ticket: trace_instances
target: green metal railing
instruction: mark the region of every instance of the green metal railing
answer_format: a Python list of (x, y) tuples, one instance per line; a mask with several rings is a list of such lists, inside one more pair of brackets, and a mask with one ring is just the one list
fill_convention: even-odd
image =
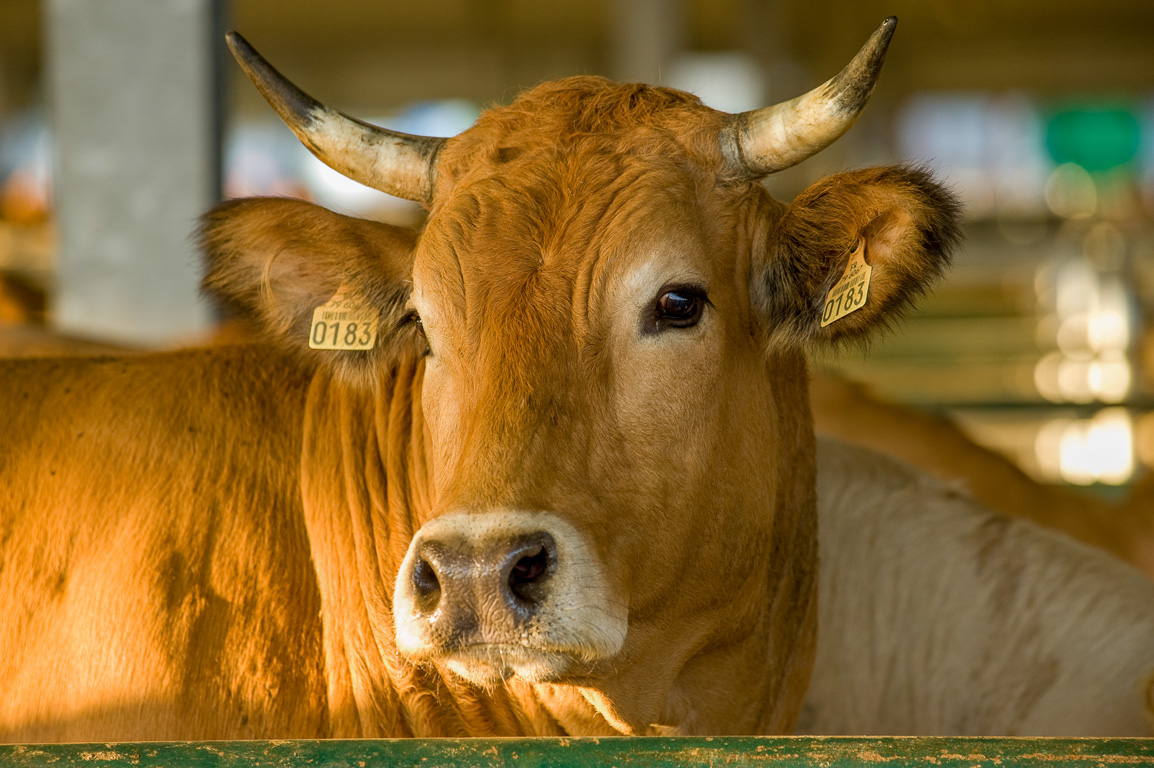
[(1154, 766), (1154, 739), (857, 738), (845, 737), (720, 737), (716, 738), (591, 738), (280, 741), (200, 742), (41, 745), (0, 745), (0, 766), (9, 767), (161, 768), (203, 767), (208, 768), (374, 768), (462, 768), (562, 766), (577, 768), (687, 768), (691, 766), (811, 768), (846, 768), (854, 766), (897, 768), (1114, 768), (1120, 766)]

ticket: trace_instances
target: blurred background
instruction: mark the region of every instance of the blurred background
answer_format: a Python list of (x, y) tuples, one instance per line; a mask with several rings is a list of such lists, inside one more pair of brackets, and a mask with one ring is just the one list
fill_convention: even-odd
[(420, 217), (412, 205), (357, 186), (317, 163), (276, 119), (222, 48), (222, 30), (237, 28), (282, 71), (314, 96), (357, 117), (415, 134), (450, 135), (468, 127), (482, 108), (544, 80), (581, 73), (656, 82), (692, 90), (717, 109), (740, 111), (791, 98), (836, 74), (886, 15), (901, 19), (876, 95), (856, 127), (828, 151), (765, 182), (784, 201), (823, 175), (855, 166), (906, 161), (928, 164), (960, 195), (966, 206), (966, 241), (952, 273), (917, 313), (865, 355), (849, 351), (818, 365), (867, 384), (879, 397), (950, 415), (977, 441), (998, 451), (1042, 483), (1088, 486), (1107, 496), (1133, 483), (1154, 464), (1154, 8), (1150, 0), (741, 0), (200, 0), (0, 0), (0, 344), (12, 354), (40, 350), (164, 347), (211, 335), (216, 318), (196, 297), (197, 266), (190, 239), (196, 215), (221, 197), (273, 194), (310, 198), (340, 211), (405, 223)]

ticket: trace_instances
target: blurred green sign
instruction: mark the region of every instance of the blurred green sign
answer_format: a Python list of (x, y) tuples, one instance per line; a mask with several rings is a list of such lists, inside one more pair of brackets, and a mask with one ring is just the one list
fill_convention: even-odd
[(1046, 147), (1055, 163), (1074, 163), (1091, 172), (1106, 171), (1129, 163), (1137, 156), (1141, 141), (1141, 126), (1138, 118), (1131, 110), (1115, 107), (1080, 107), (1057, 112), (1050, 119), (1046, 127)]

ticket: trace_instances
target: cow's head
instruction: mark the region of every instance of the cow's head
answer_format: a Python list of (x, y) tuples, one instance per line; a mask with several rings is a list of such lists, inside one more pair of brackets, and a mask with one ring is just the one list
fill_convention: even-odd
[[(555, 698), (572, 690), (625, 733), (663, 725), (686, 731), (767, 731), (791, 727), (808, 676), (814, 642), (816, 558), (813, 439), (806, 395), (805, 350), (863, 336), (892, 316), (941, 272), (956, 232), (956, 203), (920, 169), (884, 168), (845, 173), (820, 181), (786, 208), (769, 197), (758, 179), (816, 153), (850, 127), (871, 91), (893, 26), (890, 19), (837, 78), (793, 102), (737, 116), (718, 113), (681, 91), (579, 78), (538, 86), (453, 139), (441, 140), (398, 135), (352, 120), (315, 102), (282, 78), (237, 36), (230, 40), (242, 66), (315, 155), (352, 178), (427, 205), (428, 222), (419, 233), (349, 218), (297, 201), (255, 200), (226, 203), (205, 219), (208, 291), (256, 317), (276, 343), (347, 387), (386, 387), (399, 359), (423, 355), (421, 394), (436, 501), (412, 523), (416, 533), (397, 567), (394, 595), (397, 646), (407, 655), (486, 686), (510, 679), (540, 686)], [(339, 288), (379, 316), (379, 339), (372, 351), (310, 351), (309, 319)], [(873, 269), (863, 306), (823, 327), (823, 308), (855, 252)]]

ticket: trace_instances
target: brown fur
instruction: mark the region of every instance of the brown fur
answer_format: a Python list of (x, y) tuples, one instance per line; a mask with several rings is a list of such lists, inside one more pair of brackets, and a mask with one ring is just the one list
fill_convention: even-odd
[[(846, 215), (846, 232), (869, 239), (880, 299), (842, 327), (858, 334), (938, 273), (955, 209), (947, 195), (920, 174), (899, 170), (866, 171), (826, 184), (784, 212), (754, 180), (729, 177), (717, 143), (723, 116), (674, 91), (579, 78), (532, 90), (507, 109), (494, 109), (442, 151), (428, 224), (420, 234), (343, 217), (296, 201), (256, 200), (224, 204), (203, 221), (207, 292), (256, 324), (277, 353), (236, 346), (211, 352), (6, 372), (8, 434), (18, 434), (2, 472), (4, 530), (18, 526), (25, 567), (0, 570), (0, 608), (20, 617), (4, 647), (30, 649), (1, 676), (7, 736), (82, 739), (659, 733), (787, 733), (797, 718), (813, 658), (816, 626), (816, 532), (813, 439), (801, 342), (840, 335), (812, 332), (813, 318), (775, 306), (815, 307), (840, 255), (827, 238), (808, 248), (815, 221)], [(452, 674), (437, 658), (416, 664), (397, 653), (391, 609), (396, 572), (414, 532), (433, 517), (501, 509), (542, 510), (562, 515), (587, 537), (628, 611), (628, 631), (620, 652), (556, 681), (477, 687)], [(306, 347), (310, 314), (343, 284), (381, 312), (379, 347), (372, 353), (313, 352)], [(80, 677), (69, 698), (57, 697), (52, 684), (64, 667), (35, 651), (77, 632), (122, 655), (117, 675)], [(710, 300), (697, 326), (642, 334), (658, 295), (672, 280), (702, 285)], [(54, 613), (60, 585), (83, 575), (86, 601), (73, 616)], [(410, 310), (421, 311), (431, 352), (426, 358)], [(12, 470), (36, 479), (34, 485), (5, 485)], [(67, 477), (44, 475), (63, 456)], [(120, 609), (113, 592), (145, 602)], [(69, 714), (74, 706), (92, 708), (95, 720)], [(82, 673), (85, 655), (61, 653)], [(90, 555), (101, 567), (79, 569)]]
[[(305, 368), (323, 362), (336, 366), (343, 380), (364, 385), (363, 372), (386, 370), (399, 351), (397, 345), (411, 339), (412, 334), (397, 334), (409, 293), (414, 232), (373, 222), (344, 216), (295, 199), (251, 199), (233, 200), (219, 205), (203, 218), (198, 240), (207, 262), (203, 287), (231, 316), (249, 321), (268, 341), (300, 359)], [(372, 351), (346, 351), (337, 356), (308, 348), (308, 337), (314, 309), (329, 300), (343, 286), (363, 304), (380, 309), (381, 341)]]
[(1150, 724), (1151, 730), (1154, 731), (1154, 675), (1146, 682), (1146, 711)]
[(310, 735), (325, 731), (325, 709), (299, 707), (299, 700), (318, 700), (322, 692), (316, 581), (310, 566), (299, 500), (300, 433), (283, 427), (301, 420), (306, 376), (266, 352), (239, 346), (155, 357), (0, 361), (0, 394), (6, 407), (0, 453), (3, 494), (0, 506), (0, 602), (8, 618), (0, 624), (0, 739), (7, 741), (85, 741), (104, 733), (119, 739), (238, 738)]
[[(960, 210), (956, 199), (934, 182), (924, 169), (905, 167), (878, 167), (838, 174), (819, 181), (800, 194), (787, 209), (770, 245), (778, 257), (765, 266), (758, 292), (759, 305), (769, 320), (771, 338), (779, 343), (827, 342), (857, 339), (875, 329), (880, 318), (894, 318), (915, 301), (946, 269), (949, 255), (959, 239)], [(829, 291), (844, 273), (851, 253), (860, 240), (865, 240), (865, 261), (873, 268), (866, 306), (820, 329), (821, 311)]]

